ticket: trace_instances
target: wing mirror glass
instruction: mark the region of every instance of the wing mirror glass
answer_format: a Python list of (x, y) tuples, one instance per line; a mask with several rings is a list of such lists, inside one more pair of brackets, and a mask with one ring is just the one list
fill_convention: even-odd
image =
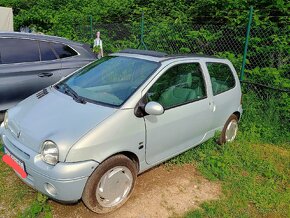
[(145, 107), (145, 112), (150, 115), (160, 115), (164, 113), (164, 109), (162, 105), (156, 102), (152, 101), (150, 102), (148, 102)]

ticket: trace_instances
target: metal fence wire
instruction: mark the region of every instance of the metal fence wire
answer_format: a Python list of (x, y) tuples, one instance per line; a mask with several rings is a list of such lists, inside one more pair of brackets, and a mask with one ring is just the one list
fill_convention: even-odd
[[(151, 18), (147, 19), (145, 14), (142, 19), (130, 22), (120, 23), (101, 23), (92, 21), (80, 24), (75, 26), (74, 39), (80, 40), (92, 44), (96, 32), (100, 30), (105, 54), (115, 52), (127, 48), (135, 48), (146, 49), (165, 52), (171, 54), (185, 54), (190, 53), (211, 55), (228, 58), (234, 65), (239, 74), (242, 68), (243, 56), (245, 61), (244, 71), (240, 74), (244, 94), (251, 94), (264, 103), (265, 109), (267, 109), (267, 103), (273, 98), (277, 104), (277, 109), (282, 115), (284, 120), (290, 124), (290, 102), (289, 98), (290, 88), (290, 69), (289, 46), (290, 42), (289, 33), (289, 26), (272, 28), (271, 26), (261, 26), (255, 23), (250, 23), (251, 19), (239, 26), (234, 26), (218, 23), (211, 23), (197, 22), (198, 19), (180, 22), (158, 21)], [(246, 39), (248, 40), (248, 45), (247, 50), (245, 50)], [(248, 105), (244, 105), (245, 110)], [(247, 28), (249, 33), (247, 37)], [(290, 125), (286, 126), (290, 129)]]
[[(135, 48), (146, 49), (165, 52), (169, 54), (184, 54), (191, 53), (212, 55), (229, 58), (233, 62), (238, 72), (241, 69), (246, 31), (246, 27), (236, 27), (218, 24), (183, 24), (162, 22), (156, 23), (145, 23), (144, 28), (144, 34), (143, 38), (145, 46), (140, 42), (141, 35), (140, 32), (140, 25), (137, 21), (136, 23), (93, 23), (93, 33), (100, 31), (104, 46), (104, 51), (106, 54), (118, 51), (127, 48)], [(289, 34), (289, 29), (285, 28), (276, 30), (257, 27), (252, 27), (250, 35), (244, 78), (242, 80), (254, 83), (257, 85), (279, 89), (283, 91), (289, 92), (289, 62), (289, 50), (286, 45), (290, 43), (287, 37)]]

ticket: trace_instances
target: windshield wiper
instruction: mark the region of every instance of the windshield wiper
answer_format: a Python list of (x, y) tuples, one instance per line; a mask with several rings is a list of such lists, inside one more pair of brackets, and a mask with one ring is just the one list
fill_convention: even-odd
[(76, 102), (84, 104), (86, 103), (85, 99), (77, 94), (71, 87), (64, 83), (60, 83), (54, 86), (56, 87), (54, 88), (58, 89), (62, 86), (64, 88), (64, 92), (72, 97)]

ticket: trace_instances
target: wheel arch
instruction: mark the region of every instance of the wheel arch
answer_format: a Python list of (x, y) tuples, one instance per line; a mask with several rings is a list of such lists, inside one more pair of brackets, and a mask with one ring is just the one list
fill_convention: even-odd
[(114, 156), (119, 155), (123, 155), (127, 157), (131, 160), (132, 160), (136, 167), (137, 173), (138, 173), (140, 168), (140, 164), (138, 156), (134, 153), (130, 151), (120, 151), (122, 152), (118, 152), (111, 155), (102, 161), (102, 162)]
[(233, 113), (238, 119), (239, 122), (241, 114), (239, 111), (236, 111)]

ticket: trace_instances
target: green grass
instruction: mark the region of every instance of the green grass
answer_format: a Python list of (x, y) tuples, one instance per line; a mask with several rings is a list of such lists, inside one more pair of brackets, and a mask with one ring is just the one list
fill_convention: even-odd
[(289, 217), (290, 213), (290, 146), (289, 124), (282, 119), (284, 111), (279, 111), (276, 107), (275, 101), (271, 99), (267, 102), (261, 102), (252, 95), (249, 95), (245, 97), (247, 106), (240, 125), (240, 130), (237, 138), (235, 142), (220, 146), (215, 143), (215, 139), (210, 140), (195, 148), (169, 161), (168, 164), (179, 164), (192, 163), (199, 169), (204, 176), (210, 180), (221, 181), (223, 193), (219, 201), (206, 202), (201, 205), (201, 209), (186, 213), (185, 217), (249, 217)]
[(47, 204), (47, 196), (44, 195), (38, 192), (36, 197), (29, 207), (26, 208), (22, 213), (17, 216), (20, 218), (28, 218), (39, 217), (50, 218), (52, 217), (51, 208), (49, 204)]
[(3, 153), (2, 149), (1, 140), (0, 143), (0, 167), (1, 171), (0, 172), (0, 206), (1, 204), (0, 211), (0, 217), (19, 217), (23, 218), (42, 217), (52, 217), (51, 210), (50, 206), (47, 203), (47, 197), (37, 192), (23, 183), (15, 174), (10, 167), (5, 164), (2, 160)]
[(259, 217), (263, 216), (272, 217), (287, 217), (290, 213), (289, 203), (290, 201), (290, 191), (289, 187), (290, 175), (289, 171), (290, 163), (290, 151), (287, 149), (268, 144), (252, 144), (248, 141), (240, 137), (236, 142), (219, 146), (212, 140), (173, 159), (169, 163), (177, 164), (192, 163), (199, 169), (204, 176), (210, 180), (219, 181), (222, 183), (223, 195), (220, 200), (201, 204), (201, 210), (192, 211), (185, 215), (185, 217)]
[(0, 170), (1, 168), (0, 175), (0, 206), (1, 204), (0, 210), (0, 214), (1, 214), (6, 217), (14, 217), (23, 210), (26, 206), (30, 204), (34, 195), (34, 191), (31, 189), (23, 185), (23, 183), (17, 178), (15, 174), (2, 160), (3, 153), (4, 152), (0, 151)]

